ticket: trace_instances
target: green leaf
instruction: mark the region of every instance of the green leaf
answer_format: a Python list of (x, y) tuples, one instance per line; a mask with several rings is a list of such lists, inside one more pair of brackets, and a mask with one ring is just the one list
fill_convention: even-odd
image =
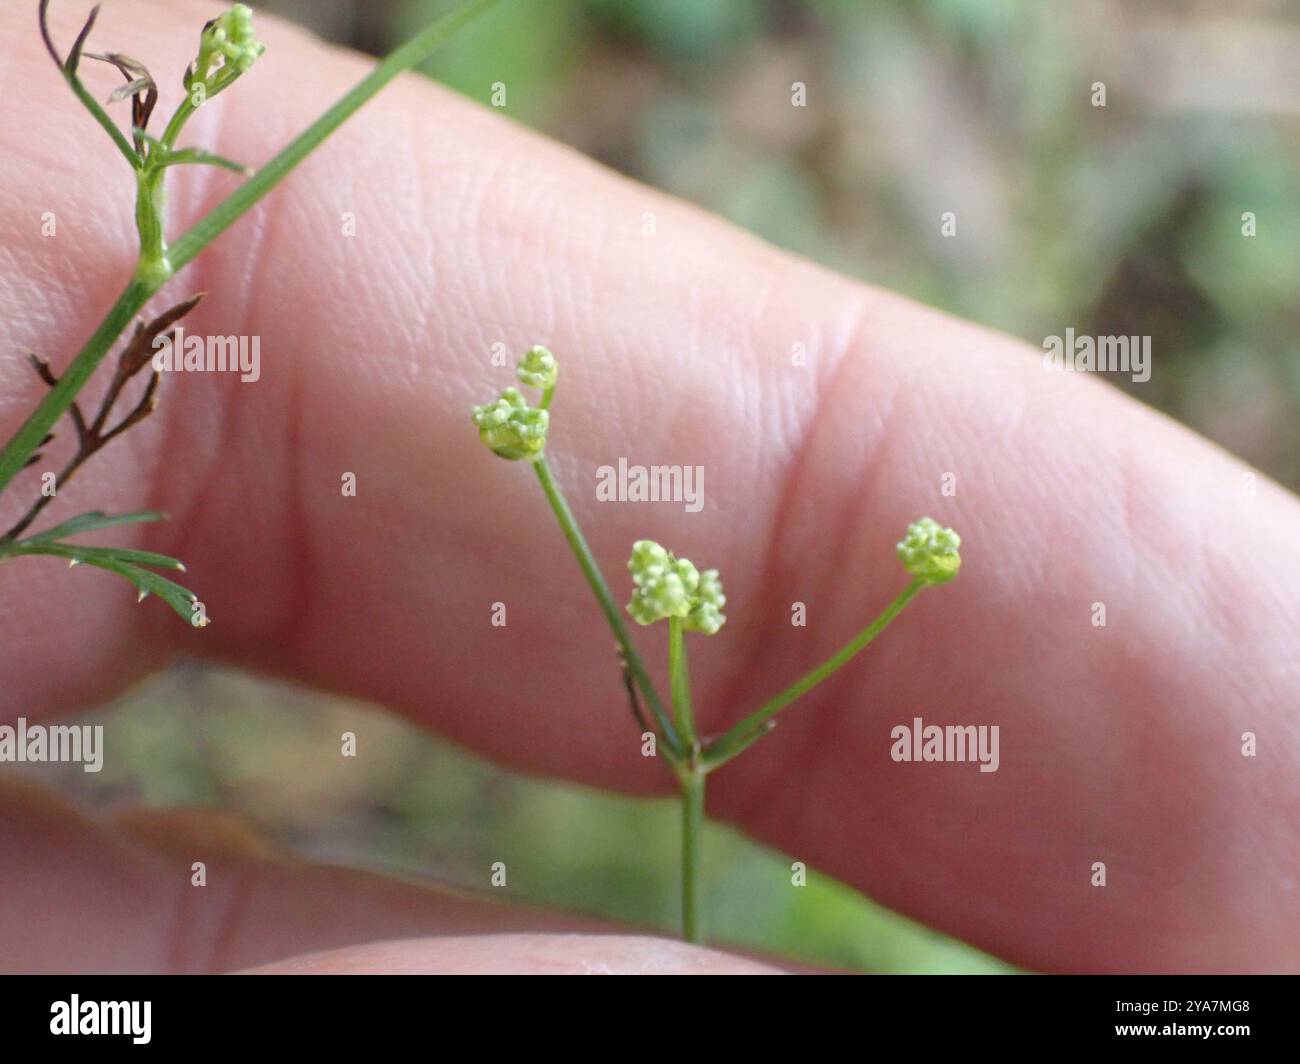
[(130, 582), (137, 591), (141, 601), (150, 594), (155, 594), (185, 620), (192, 621), (192, 606), (198, 599), (192, 592), (143, 566), (184, 572), (186, 566), (178, 559), (159, 553), (120, 547), (79, 545), (60, 541), (64, 538), (111, 527), (162, 520), (166, 516), (156, 511), (143, 511), (114, 515), (94, 511), (70, 519), (50, 529), (9, 546), (5, 552), (8, 556), (27, 555), (44, 555), (68, 559), (71, 565), (87, 564), (117, 574)]
[(150, 594), (155, 594), (185, 620), (192, 622), (193, 614), (192, 608), (198, 597), (194, 593), (170, 580), (141, 566), (147, 565), (183, 571), (184, 565), (177, 560), (161, 554), (110, 547), (92, 547), (63, 543), (25, 540), (9, 549), (9, 555), (45, 555), (68, 559), (72, 565), (87, 564), (117, 574), (127, 580), (136, 588), (140, 602)]
[[(137, 566), (146, 566), (182, 572), (186, 571), (186, 567), (180, 560), (163, 554), (147, 551), (110, 547), (73, 547), (74, 550), (85, 552), (93, 551), (100, 556), (126, 564)], [(62, 544), (51, 544), (56, 547)]]
[(252, 168), (201, 148), (190, 148), (169, 152), (164, 158), (161, 164), (163, 167), (184, 164), (210, 165), (226, 169), (245, 176), (250, 175), (254, 172)]
[[(150, 164), (161, 167), (183, 164), (200, 164), (211, 165), (227, 169), (245, 176), (250, 176), (255, 172), (252, 168), (215, 153), (196, 147), (175, 150), (169, 149), (165, 143), (149, 134), (141, 127), (133, 127), (133, 134), (151, 147)], [(159, 161), (154, 163), (155, 154)]]
[(87, 558), (85, 562), (121, 575), (136, 587), (141, 602), (150, 594), (154, 594), (164, 601), (184, 620), (193, 623), (193, 605), (198, 599), (194, 593), (170, 580), (146, 569), (108, 559)]
[(100, 529), (135, 523), (144, 523), (165, 520), (166, 515), (156, 511), (143, 511), (114, 515), (109, 515), (101, 511), (95, 511), (80, 515), (24, 540), (19, 545), (36, 545)]

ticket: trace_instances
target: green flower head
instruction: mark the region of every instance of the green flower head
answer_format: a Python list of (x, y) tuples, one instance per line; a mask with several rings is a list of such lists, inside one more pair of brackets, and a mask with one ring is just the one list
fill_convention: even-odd
[(907, 571), (929, 585), (945, 583), (955, 578), (960, 570), (961, 562), (959, 551), (962, 539), (953, 529), (943, 527), (929, 517), (925, 517), (909, 525), (903, 540), (897, 544), (897, 552)]
[(628, 567), (635, 585), (632, 598), (627, 607), (630, 616), (640, 624), (647, 625), (664, 618), (675, 617), (681, 619), (685, 629), (711, 635), (716, 633), (727, 620), (721, 611), (726, 602), (717, 569), (700, 572), (688, 559), (678, 559), (654, 541), (642, 540), (634, 543)]
[(478, 427), (481, 441), (500, 457), (513, 460), (526, 459), (533, 460), (540, 457), (545, 446), (549, 421), (549, 411), (530, 407), (518, 389), (509, 387), (496, 402), (474, 407), (472, 416), (474, 424)]
[(253, 12), (246, 4), (235, 4), (229, 11), (205, 24), (200, 39), (199, 55), (187, 73), (185, 81), (187, 90), (195, 81), (203, 81), (211, 94), (225, 87), (241, 74), (246, 73), (265, 51), (265, 45), (256, 38), (252, 22)]
[(516, 370), (516, 376), (524, 384), (537, 389), (544, 390), (555, 387), (558, 375), (558, 364), (552, 353), (541, 345), (532, 347), (521, 359)]

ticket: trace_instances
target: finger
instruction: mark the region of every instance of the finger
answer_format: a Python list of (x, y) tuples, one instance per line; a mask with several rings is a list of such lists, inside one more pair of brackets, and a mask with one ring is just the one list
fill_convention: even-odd
[(372, 943), (295, 957), (251, 970), (248, 974), (441, 974), (464, 975), (514, 974), (581, 975), (745, 975), (780, 974), (775, 968), (719, 952), (661, 938), (614, 935), (503, 934), (468, 937), (443, 937)]
[(0, 779), (0, 888), (6, 900), (0, 911), (0, 972), (21, 973), (223, 972), (280, 961), (287, 957), (390, 939), (442, 935), (458, 938), (504, 932), (591, 932), (605, 929), (591, 920), (506, 904), (462, 892), (434, 890), (368, 873), (302, 862), (282, 855), (240, 823), (212, 811), (139, 812), (110, 821), (88, 819), (45, 790), (17, 779)]
[(12, 973), (226, 972), (241, 969), (301, 973), (427, 973), (682, 974), (776, 972), (761, 962), (645, 935), (619, 934), (593, 920), (498, 901), (470, 893), (426, 888), (382, 876), (290, 859), (242, 823), (212, 810), (137, 810), (108, 820), (87, 818), (45, 790), (23, 780), (0, 780), (0, 890), (7, 902), (0, 910), (0, 971)]
[[(60, 507), (158, 504), (177, 516), (149, 545), (184, 555), (215, 623), (200, 634), (157, 611), (136, 613), (110, 578), (73, 580), (34, 561), (0, 570), (7, 598), (36, 604), (5, 619), (8, 712), (59, 707), (100, 697), (173, 649), (210, 653), (378, 699), (509, 763), (615, 786), (663, 786), (662, 768), (641, 758), (598, 618), (525, 469), (487, 457), (467, 423), (467, 407), (509, 380), (490, 365), (491, 344), (548, 343), (564, 361), (549, 450), (604, 567), (616, 580), (631, 540), (648, 534), (725, 575), (732, 619), (716, 639), (692, 643), (700, 718), (716, 730), (835, 649), (895, 594), (902, 580), (890, 550), (907, 520), (929, 510), (964, 533), (966, 568), (957, 584), (929, 593), (862, 659), (793, 711), (774, 737), (715, 779), (713, 810), (893, 905), (1015, 959), (1042, 967), (1284, 967), (1296, 963), (1297, 757), (1284, 723), (1296, 701), (1297, 574), (1283, 565), (1300, 531), (1295, 501), (1268, 483), (1245, 497), (1238, 462), (1102, 387), (1049, 374), (1016, 344), (792, 260), (412, 79), (375, 103), (173, 286), (175, 296), (208, 290), (194, 330), (260, 336), (265, 370), (256, 386), (200, 376), (170, 380), (163, 414), (124, 442)], [(88, 332), (131, 264), (130, 207), (80, 179), (88, 155), (109, 170), (32, 43), (0, 73), (4, 89), (45, 77), (52, 91), (24, 107), (40, 121), (10, 124), (5, 188), (33, 189), (80, 225), (76, 244), (38, 241), (29, 206), (1, 218), (14, 262), (0, 288), (10, 343), (64, 351)], [(264, 63), (194, 129), (224, 155), (260, 162), (359, 72), (363, 64), (269, 27)], [(1000, 727), (1004, 748), (999, 772), (890, 761), (890, 728), (913, 719)], [(619, 461), (705, 467), (706, 509), (596, 502), (594, 468)], [(116, 14), (149, 55), (186, 55), (192, 25)], [(227, 188), (222, 177), (176, 188), (179, 226)], [(7, 362), (5, 424), (29, 407), (37, 386), (21, 386)], [(1260, 758), (1240, 757), (1244, 731), (1265, 742)], [(357, 236), (343, 238), (335, 224), (345, 210), (357, 215)], [(639, 633), (651, 659), (661, 656), (662, 633)], [(807, 628), (788, 624), (793, 601), (809, 607)], [(1109, 886), (1091, 886), (1095, 862), (1108, 863)], [(495, 601), (507, 603), (507, 627), (489, 624)], [(342, 473), (357, 473), (357, 497), (339, 492)], [(938, 493), (945, 472), (956, 473), (957, 497)], [(1094, 602), (1107, 605), (1107, 628), (1090, 624)], [(75, 143), (77, 167), (54, 165)]]

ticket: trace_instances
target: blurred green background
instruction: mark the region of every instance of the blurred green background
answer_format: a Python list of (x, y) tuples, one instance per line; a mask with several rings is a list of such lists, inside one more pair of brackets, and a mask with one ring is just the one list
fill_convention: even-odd
[[(1293, 488), (1300, 486), (1300, 253), (1300, 31), (1295, 4), (1257, 2), (1034, 3), (1009, 0), (508, 0), (450, 46), (428, 72), (486, 104), (495, 81), (507, 84), (507, 113), (630, 175), (700, 204), (778, 244), (841, 270), (1038, 343), (1072, 325), (1078, 333), (1152, 335), (1154, 373), (1147, 385), (1114, 380)], [(66, 789), (105, 803), (218, 804), (238, 811), (301, 853), (483, 888), (490, 863), (509, 853), (511, 894), (669, 929), (676, 923), (677, 810), (672, 803), (622, 799), (504, 772), (355, 703), (186, 665), (109, 708), (113, 755), (100, 777), (60, 771)], [(816, 962), (884, 972), (995, 972), (1009, 969), (961, 944), (907, 922), (811, 870), (808, 887), (791, 888), (788, 860), (717, 827), (708, 836), (709, 926), (717, 938)], [(262, 3), (338, 42), (380, 54), (446, 5), (419, 0)], [(337, 757), (339, 732), (365, 728), (368, 757), (349, 762)], [(807, 107), (791, 107), (792, 83), (807, 84)], [(940, 235), (942, 212), (957, 213), (957, 235)], [(1107, 106), (1092, 107), (1093, 83), (1106, 83)], [(1255, 212), (1257, 236), (1242, 236), (1244, 211)]]

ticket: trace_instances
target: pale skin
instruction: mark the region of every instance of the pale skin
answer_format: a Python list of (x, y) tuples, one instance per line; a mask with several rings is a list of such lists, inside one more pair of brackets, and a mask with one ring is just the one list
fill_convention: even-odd
[[(965, 566), (954, 585), (929, 590), (858, 660), (788, 712), (774, 733), (711, 780), (710, 813), (890, 906), (1028, 967), (1047, 970), (1296, 970), (1300, 965), (1300, 665), (1300, 504), (1262, 476), (1247, 495), (1244, 463), (1096, 381), (1046, 373), (1035, 348), (799, 261), (416, 78), (402, 78), (175, 280), (152, 307), (205, 291), (192, 331), (261, 336), (261, 382), (207, 375), (168, 377), (159, 414), (97, 457), (50, 513), (160, 508), (172, 521), (115, 539), (183, 557), (213, 623), (199, 632), (110, 577), (31, 558), (0, 566), (0, 720), (49, 718), (103, 701), (183, 652), (369, 698), (504, 765), (623, 790), (672, 793), (665, 766), (643, 758), (602, 621), (529, 472), (481, 447), (467, 412), (510, 381), (490, 352), (545, 343), (562, 361), (548, 453), (604, 569), (622, 596), (629, 544), (648, 535), (724, 575), (730, 621), (716, 638), (690, 637), (698, 726), (715, 733), (840, 647), (906, 583), (891, 548), (909, 521), (926, 512), (961, 531)], [(9, 970), (234, 970), (273, 963), (296, 970), (755, 970), (754, 962), (642, 935), (560, 934), (581, 922), (270, 857), (237, 830), (204, 818), (137, 815), (124, 822), (88, 821), (0, 769), (0, 963)], [(28, 4), (0, 9), (0, 432), (11, 433), (42, 390), (21, 355), (34, 348), (59, 369), (101, 318), (133, 266), (132, 178), (108, 141), (71, 99), (40, 45)], [(258, 15), (268, 52), (253, 73), (194, 119), (185, 140), (256, 166), (357, 78), (367, 63)], [(209, 5), (118, 2), (105, 11), (96, 40), (145, 60), (159, 75), (167, 114)], [(619, 459), (705, 465), (706, 509), (596, 503), (593, 468)], [(1000, 770), (890, 761), (889, 728), (913, 718), (1001, 726)], [(218, 200), (239, 178), (187, 167), (172, 184), (173, 232)], [(0, 505), (7, 527), (38, 489), (30, 471)], [(70, 41), (82, 10), (56, 4), (55, 34)], [(210, 886), (198, 901), (187, 870), (208, 853)], [(649, 661), (662, 660), (663, 633), (636, 631)], [(488, 623), (495, 600), (509, 607), (506, 629)], [(807, 628), (789, 625), (794, 601), (807, 603)], [(1259, 757), (1240, 756), (1246, 731), (1258, 736)], [(1106, 862), (1108, 886), (1091, 886), (1093, 862)], [(341, 495), (342, 473), (357, 474), (357, 498)], [(57, 237), (41, 236), (43, 211), (56, 214)], [(1106, 603), (1107, 627), (1092, 626), (1093, 603)], [(956, 473), (957, 496), (940, 495), (944, 473)], [(343, 211), (356, 215), (356, 236), (341, 236)]]

